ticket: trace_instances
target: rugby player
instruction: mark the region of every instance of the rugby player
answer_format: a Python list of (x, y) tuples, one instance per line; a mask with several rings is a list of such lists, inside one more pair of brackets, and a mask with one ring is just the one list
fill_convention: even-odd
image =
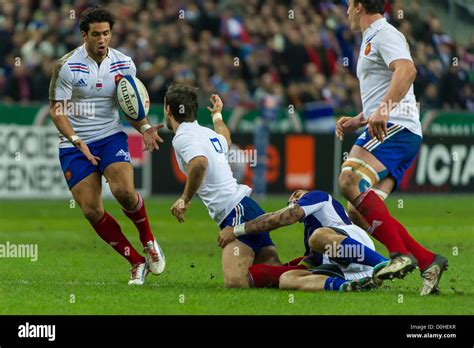
[(421, 295), (426, 295), (438, 292), (438, 285), (443, 272), (448, 267), (447, 259), (428, 250), (415, 241), (401, 224), (391, 216), (384, 203), (389, 194), (398, 187), (406, 170), (410, 166), (417, 155), (422, 141), (422, 134), (417, 104), (413, 89), (413, 83), (417, 73), (405, 37), (383, 18), (385, 0), (349, 0), (347, 13), (352, 30), (362, 32), (362, 43), (357, 68), (363, 107), (362, 113), (355, 117), (342, 117), (337, 121), (336, 134), (341, 141), (345, 135), (354, 132), (363, 126), (367, 126), (353, 146), (347, 159), (342, 165), (342, 170), (339, 180), (340, 190), (350, 203), (348, 209), (351, 219), (364, 229), (370, 229), (374, 237), (386, 246), (390, 254), (390, 264), (375, 275), (380, 279), (401, 278), (419, 266), (423, 280)]
[[(251, 193), (250, 187), (238, 184), (233, 175), (226, 156), (231, 143), (230, 132), (223, 121), (221, 113), (223, 105), (219, 96), (215, 94), (211, 96), (212, 108), (208, 107), (212, 115), (214, 130), (200, 126), (196, 119), (198, 106), (195, 88), (176, 84), (170, 86), (167, 91), (164, 102), (164, 109), (167, 127), (174, 132), (173, 145), (180, 170), (187, 176), (186, 183), (182, 195), (171, 207), (171, 212), (181, 224), (184, 220), (185, 214), (194, 195), (197, 194), (207, 208), (210, 216), (220, 227), (231, 226), (250, 220), (264, 213), (261, 207), (249, 197)], [(248, 269), (253, 263), (262, 263), (274, 265), (280, 265), (277, 251), (267, 231), (258, 235), (240, 237), (228, 244), (222, 251), (222, 265), (224, 277), (224, 283), (226, 287), (249, 288)]]
[[(123, 131), (114, 94), (118, 75), (136, 75), (136, 68), (131, 58), (108, 46), (112, 36), (114, 18), (110, 12), (99, 7), (91, 7), (83, 13), (80, 20), (80, 29), (84, 44), (59, 59), (55, 66), (49, 89), (50, 111), (52, 119), (60, 134), (59, 155), (62, 170), (72, 195), (81, 208), (82, 212), (99, 236), (132, 264), (129, 285), (142, 285), (149, 271), (158, 275), (165, 269), (165, 257), (151, 231), (143, 199), (134, 187), (133, 172), (128, 147), (127, 136)], [(104, 210), (101, 195), (101, 175), (106, 178), (112, 193), (122, 208), (125, 215), (132, 220), (138, 230), (145, 253), (145, 258), (128, 241), (116, 220)], [(151, 126), (146, 118), (140, 121), (129, 120), (130, 124), (142, 134), (146, 150), (152, 151), (159, 148), (158, 142), (163, 142), (156, 131), (162, 126)], [(93, 111), (87, 113), (82, 110)]]
[(305, 257), (298, 263), (304, 268), (296, 270), (289, 270), (282, 266), (254, 265), (248, 271), (254, 287), (265, 287), (278, 286), (283, 289), (290, 289), (312, 291), (326, 290), (331, 291), (358, 291), (362, 289), (371, 289), (379, 286), (381, 282), (375, 283), (372, 279), (373, 271), (385, 267), (388, 260), (376, 252), (373, 242), (365, 231), (351, 222), (342, 205), (328, 193), (321, 191), (313, 191), (297, 190), (289, 198), (288, 206), (278, 211), (265, 214), (244, 223), (224, 228), (219, 234), (218, 241), (220, 246), (224, 247), (240, 236), (257, 235), (263, 231), (269, 231), (300, 222), (304, 223), (304, 233)]

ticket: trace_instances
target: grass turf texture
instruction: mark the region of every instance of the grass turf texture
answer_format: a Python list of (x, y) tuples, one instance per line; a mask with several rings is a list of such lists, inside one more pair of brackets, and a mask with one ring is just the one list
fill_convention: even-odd
[[(216, 241), (218, 229), (198, 200), (193, 201), (184, 224), (178, 224), (168, 211), (174, 199), (168, 198), (146, 199), (147, 209), (153, 230), (167, 257), (167, 268), (161, 276), (148, 275), (146, 284), (140, 288), (127, 286), (129, 264), (99, 238), (81, 214), (79, 207), (69, 208), (69, 201), (0, 201), (0, 243), (38, 244), (38, 260), (34, 262), (24, 258), (0, 258), (0, 314), (259, 314), (352, 314), (356, 315), (375, 314), (474, 314), (473, 286), (474, 242), (474, 217), (472, 213), (472, 196), (402, 196), (390, 198), (388, 203), (391, 211), (422, 244), (450, 258), (450, 268), (444, 275), (441, 283), (442, 295), (420, 298), (421, 279), (417, 270), (402, 281), (384, 282), (384, 288), (371, 292), (346, 294), (329, 292), (309, 293), (271, 289), (226, 289), (223, 285), (220, 254)], [(303, 251), (302, 236), (302, 225), (298, 224), (271, 233), (283, 262), (300, 255)], [(119, 222), (132, 244), (138, 248), (139, 242), (137, 230), (120, 210), (116, 201), (105, 201), (106, 208)], [(284, 206), (287, 197), (275, 197), (260, 203), (267, 212)], [(386, 249), (376, 241), (376, 248), (386, 256)], [(452, 254), (457, 248), (458, 256)]]

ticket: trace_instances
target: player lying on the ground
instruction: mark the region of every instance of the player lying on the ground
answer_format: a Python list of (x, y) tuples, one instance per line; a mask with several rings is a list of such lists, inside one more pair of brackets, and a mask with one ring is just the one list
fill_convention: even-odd
[[(199, 125), (196, 119), (198, 107), (196, 90), (192, 87), (180, 85), (171, 85), (167, 91), (164, 102), (164, 109), (167, 127), (174, 132), (173, 145), (180, 170), (187, 176), (185, 187), (181, 197), (171, 206), (171, 212), (181, 223), (194, 195), (197, 194), (206, 206), (211, 217), (220, 227), (231, 226), (250, 220), (265, 213), (260, 206), (250, 198), (251, 190), (247, 185), (239, 185), (234, 178), (226, 155), (231, 144), (230, 132), (223, 121), (221, 113), (223, 106), (222, 102), (218, 95), (212, 95), (211, 100), (214, 108), (208, 108), (212, 114), (214, 130)], [(241, 236), (227, 245), (222, 252), (222, 263), (225, 287), (249, 287), (248, 269), (253, 263), (281, 264), (275, 247), (267, 231), (257, 235)]]
[(297, 190), (290, 197), (288, 206), (278, 211), (265, 214), (239, 225), (232, 227), (227, 227), (220, 232), (218, 240), (220, 246), (224, 247), (239, 236), (256, 234), (301, 222), (304, 224), (304, 243), (306, 250), (304, 258), (298, 263), (301, 269), (297, 270), (291, 270), (281, 266), (255, 265), (249, 268), (249, 273), (255, 287), (278, 286), (283, 289), (295, 289), (312, 291), (325, 290), (355, 291), (374, 288), (382, 283), (376, 279), (372, 280), (373, 272), (386, 266), (388, 260), (376, 252), (373, 242), (365, 231), (351, 222), (342, 205), (326, 192)]
[[(143, 199), (134, 187), (133, 172), (128, 147), (127, 136), (123, 131), (114, 95), (116, 75), (136, 75), (136, 68), (131, 58), (109, 46), (112, 35), (114, 19), (111, 13), (101, 8), (93, 7), (84, 12), (80, 21), (80, 28), (84, 44), (62, 57), (56, 64), (51, 81), (49, 93), (51, 117), (60, 134), (59, 157), (66, 181), (75, 200), (79, 205), (84, 215), (101, 238), (110, 245), (132, 265), (129, 284), (142, 285), (149, 270), (155, 274), (160, 274), (165, 269), (165, 258), (151, 231)], [(112, 193), (121, 206), (125, 215), (132, 220), (138, 230), (146, 255), (146, 259), (133, 247), (122, 232), (116, 220), (104, 210), (101, 195), (102, 191), (101, 180), (102, 174), (107, 180)], [(132, 126), (143, 134), (143, 138), (146, 149), (152, 151), (159, 148), (158, 142), (163, 142), (157, 132), (160, 126), (150, 126), (146, 118), (140, 121), (129, 121)], [(80, 110), (93, 110), (94, 114), (83, 114)]]
[(371, 228), (373, 236), (387, 247), (391, 260), (389, 266), (381, 270), (378, 276), (385, 279), (396, 277), (401, 278), (419, 266), (423, 280), (422, 296), (438, 292), (438, 285), (442, 275), (448, 264), (447, 259), (428, 250), (415, 241), (401, 224), (391, 216), (384, 202), (388, 195), (397, 188), (404, 174), (416, 157), (422, 142), (422, 132), (419, 117), (419, 110), (413, 90), (413, 85), (417, 72), (410, 54), (409, 46), (403, 34), (386, 21), (384, 14), (385, 0), (350, 0), (347, 13), (352, 30), (362, 32), (361, 54), (358, 61), (357, 72), (360, 83), (363, 110), (357, 117), (342, 117), (337, 122), (336, 133), (341, 141), (345, 134), (354, 132), (364, 126), (368, 126), (355, 143), (347, 159), (343, 164), (339, 182), (341, 192), (349, 202), (349, 213), (352, 220), (364, 229)]

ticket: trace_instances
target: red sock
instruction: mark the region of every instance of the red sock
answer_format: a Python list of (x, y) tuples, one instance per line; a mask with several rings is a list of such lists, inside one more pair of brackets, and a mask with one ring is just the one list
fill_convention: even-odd
[(409, 254), (398, 232), (397, 224), (394, 221), (387, 209), (382, 199), (372, 190), (368, 190), (362, 194), (357, 198), (358, 204), (355, 205), (357, 209), (370, 225), (374, 227), (374, 220), (377, 226), (372, 234), (375, 238), (385, 245), (390, 253), (396, 253)]
[(284, 264), (284, 266), (294, 266), (298, 265), (301, 260), (305, 258), (305, 256), (300, 256), (302, 257), (299, 257)]
[(400, 236), (402, 240), (408, 251), (412, 253), (417, 260), (420, 268), (422, 270), (426, 269), (433, 261), (435, 257), (435, 254), (425, 248), (417, 242), (413, 238), (404, 227), (404, 226), (400, 224), (397, 220), (393, 219), (397, 225), (397, 229)]
[(259, 288), (278, 287), (279, 281), (280, 276), (284, 273), (291, 270), (300, 269), (306, 269), (306, 267), (302, 265), (296, 266), (273, 266), (262, 264), (257, 264), (250, 267), (249, 268), (250, 281), (251, 287)]
[(92, 226), (100, 237), (106, 242), (110, 245), (119, 253), (124, 257), (133, 265), (137, 263), (141, 263), (145, 261), (144, 257), (139, 254), (128, 241), (125, 236), (122, 232), (120, 227), (116, 220), (106, 212), (104, 212), (104, 216), (96, 223), (92, 225)]
[(146, 211), (144, 202), (140, 194), (138, 192), (138, 203), (136, 207), (133, 211), (128, 211), (122, 208), (122, 209), (126, 216), (130, 218), (135, 225), (139, 232), (141, 244), (146, 247), (148, 241), (153, 241), (154, 237), (151, 230)]

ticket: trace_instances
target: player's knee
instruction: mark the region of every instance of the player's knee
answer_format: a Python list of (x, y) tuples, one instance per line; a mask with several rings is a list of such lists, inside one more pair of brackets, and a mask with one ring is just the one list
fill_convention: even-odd
[(345, 197), (350, 200), (353, 198), (354, 194), (358, 195), (357, 194), (357, 181), (360, 177), (358, 175), (349, 171), (343, 171), (339, 177), (339, 189), (344, 196)]
[(330, 236), (331, 232), (326, 228), (318, 228), (313, 232), (308, 241), (309, 247), (310, 245), (311, 250), (318, 252), (324, 252), (327, 245), (331, 243)]
[(138, 198), (137, 194), (134, 189), (131, 188), (117, 187), (112, 190), (113, 194), (119, 203), (126, 209), (132, 209), (136, 206)]
[(289, 271), (282, 274), (279, 279), (279, 288), (281, 289), (290, 290), (295, 289), (295, 285), (296, 275), (297, 272), (293, 271)]
[(97, 222), (102, 218), (104, 214), (104, 210), (100, 207), (87, 206), (82, 208), (83, 213), (86, 218), (91, 224), (95, 224)]
[(227, 288), (247, 288), (249, 287), (249, 283), (247, 278), (235, 277), (229, 277), (224, 279), (224, 286)]

